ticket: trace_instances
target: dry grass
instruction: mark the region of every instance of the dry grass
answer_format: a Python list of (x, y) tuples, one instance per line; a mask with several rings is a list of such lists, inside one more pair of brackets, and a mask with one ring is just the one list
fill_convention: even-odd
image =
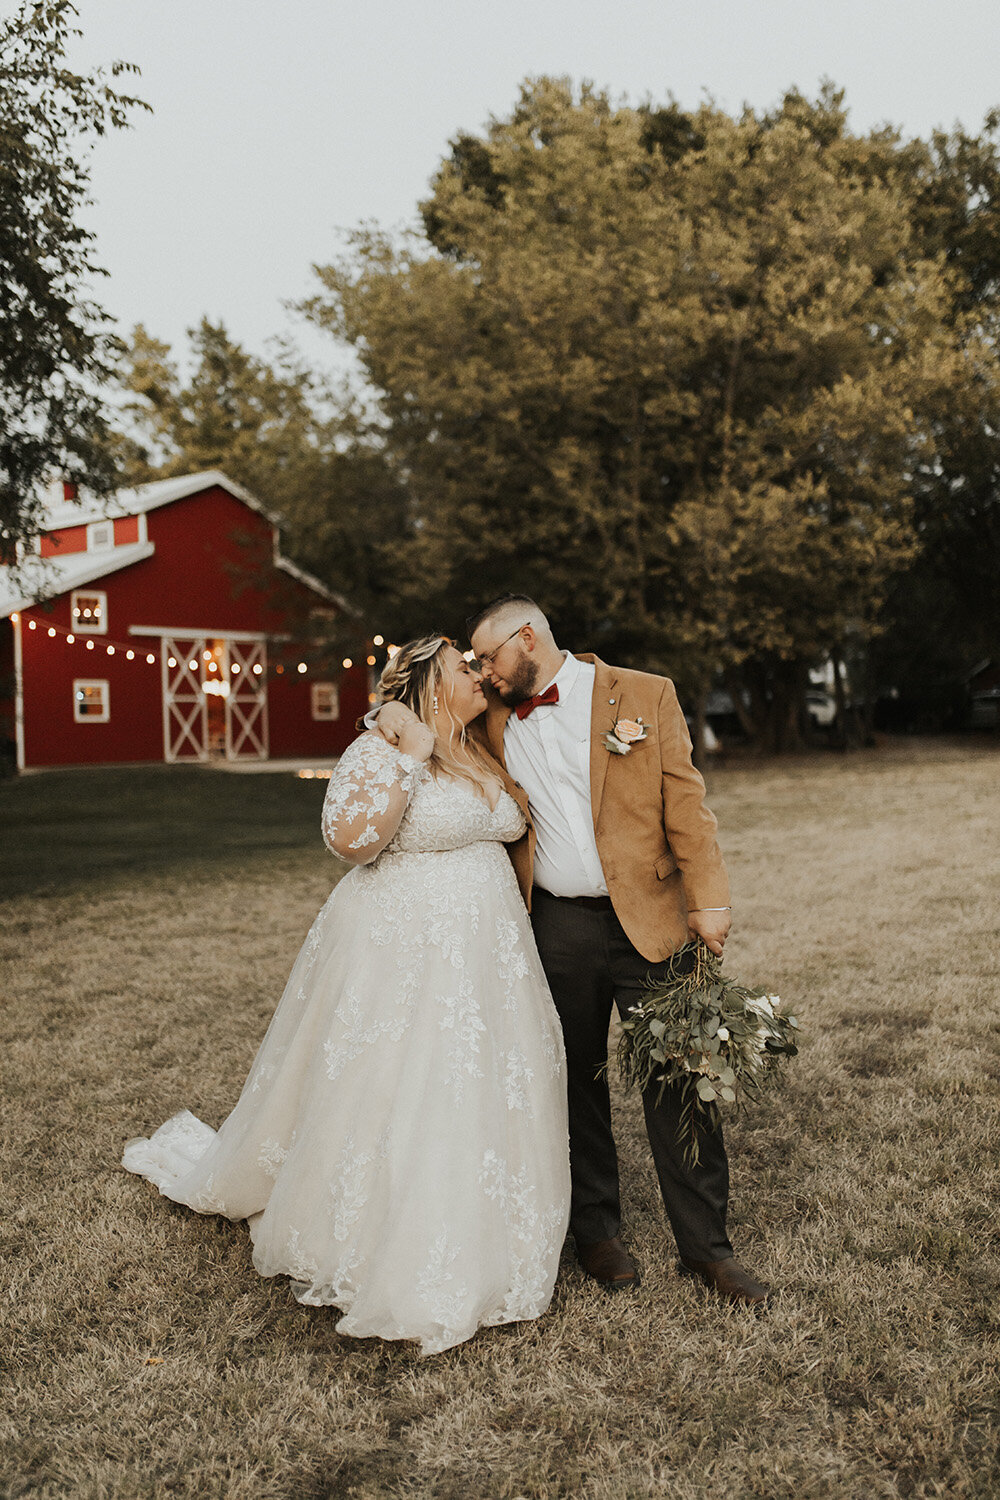
[(232, 1104), (298, 943), (326, 892), (333, 871), (314, 834), (321, 786), (197, 773), (63, 774), (0, 787), (9, 900), (4, 931), (5, 1226), (3, 1481), (7, 1494), (46, 1497), (431, 1497), (579, 1497), (594, 1500), (955, 1496), (992, 1500), (1000, 1493), (1000, 1284), (996, 1208), (1000, 1190), (1000, 931), (1000, 756), (995, 749), (946, 746), (715, 772), (711, 791), (734, 872), (739, 919), (727, 960), (733, 972), (773, 983), (800, 1007), (806, 1044), (775, 1101), (729, 1127), (737, 1250), (782, 1290), (764, 1317), (706, 1302), (676, 1276), (637, 1110), (630, 1099), (618, 1108), (630, 1239), (646, 1272), (640, 1294), (613, 1300), (586, 1285), (567, 1258), (551, 1312), (538, 1323), (484, 1333), (464, 1348), (421, 1361), (409, 1347), (339, 1340), (331, 1311), (299, 1308), (284, 1283), (255, 1276), (244, 1230), (170, 1205), (117, 1168), (122, 1141), (186, 1105), (216, 1124)]

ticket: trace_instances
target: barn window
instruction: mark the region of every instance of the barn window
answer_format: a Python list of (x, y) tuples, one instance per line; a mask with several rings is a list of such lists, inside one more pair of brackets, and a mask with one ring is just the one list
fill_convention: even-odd
[(72, 591), (71, 600), (72, 630), (82, 633), (107, 634), (107, 594), (102, 591), (80, 591)]
[(75, 679), (73, 683), (73, 696), (74, 716), (75, 722), (93, 722), (101, 723), (109, 721), (109, 684), (107, 680), (91, 680)]
[(331, 682), (314, 682), (311, 686), (311, 696), (312, 716), (313, 720), (335, 720), (339, 718), (339, 689), (338, 684)]
[(87, 543), (88, 551), (94, 552), (105, 551), (114, 548), (114, 531), (113, 522), (108, 519), (89, 524), (87, 530)]

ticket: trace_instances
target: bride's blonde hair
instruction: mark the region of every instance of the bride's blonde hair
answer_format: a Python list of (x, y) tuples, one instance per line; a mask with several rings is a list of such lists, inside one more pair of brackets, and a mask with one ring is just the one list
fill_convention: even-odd
[[(449, 637), (430, 635), (405, 643), (388, 661), (380, 677), (377, 688), (379, 706), (388, 702), (400, 702), (413, 711), (435, 733), (435, 744), (430, 760), (432, 774), (440, 772), (470, 782), (484, 797), (486, 781), (495, 780), (483, 751), (475, 741), (467, 738), (465, 725), (458, 720), (445, 700), (443, 651), (447, 647), (456, 645)], [(456, 755), (451, 746), (456, 735), (465, 756)]]

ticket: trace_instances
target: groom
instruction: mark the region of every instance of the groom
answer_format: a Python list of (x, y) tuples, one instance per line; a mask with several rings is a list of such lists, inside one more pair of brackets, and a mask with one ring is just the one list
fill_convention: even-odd
[[(484, 729), (489, 748), (513, 781), (512, 792), (530, 811), (529, 832), (510, 852), (528, 906), (540, 955), (561, 1020), (567, 1053), (572, 1184), (571, 1228), (583, 1270), (611, 1290), (638, 1285), (639, 1272), (621, 1240), (618, 1172), (607, 1079), (595, 1076), (605, 1062), (612, 1003), (624, 1014), (643, 998), (647, 980), (661, 977), (672, 952), (695, 935), (720, 955), (730, 926), (729, 888), (712, 815), (704, 805), (704, 783), (692, 764), (690, 737), (669, 679), (607, 665), (592, 655), (560, 651), (542, 609), (526, 595), (506, 595), (467, 621), (471, 644), (490, 690)], [(669, 1087), (658, 1105), (652, 1089), (643, 1096), (646, 1127), (666, 1210), (680, 1251), (682, 1269), (733, 1302), (763, 1303), (768, 1291), (738, 1263), (727, 1235), (728, 1167), (721, 1131), (706, 1132), (700, 1143), (700, 1165), (688, 1168), (676, 1138), (681, 1096)], [(632, 746), (624, 755), (607, 748), (607, 736)]]

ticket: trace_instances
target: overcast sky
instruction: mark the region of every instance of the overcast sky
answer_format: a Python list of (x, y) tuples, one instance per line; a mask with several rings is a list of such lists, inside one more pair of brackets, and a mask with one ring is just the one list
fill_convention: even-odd
[[(670, 92), (689, 107), (708, 94), (727, 109), (772, 105), (791, 84), (812, 95), (825, 76), (845, 88), (856, 130), (888, 121), (915, 135), (960, 121), (977, 130), (988, 108), (1000, 102), (1000, 3), (990, 0), (633, 0), (234, 0), (76, 0), (84, 36), (73, 59), (86, 67), (121, 57), (141, 66), (140, 92), (156, 113), (136, 116), (133, 130), (100, 142), (93, 159), (94, 225), (109, 278), (99, 293), (125, 329), (138, 321), (176, 346), (202, 313), (225, 320), (234, 336), (259, 352), (269, 336), (299, 328), (281, 304), (311, 290), (310, 264), (335, 254), (339, 230), (372, 218), (387, 226), (408, 223), (452, 135), (510, 111), (523, 77), (547, 73), (591, 80), (618, 98), (664, 100)], [(313, 359), (326, 352), (320, 335), (298, 334)]]

